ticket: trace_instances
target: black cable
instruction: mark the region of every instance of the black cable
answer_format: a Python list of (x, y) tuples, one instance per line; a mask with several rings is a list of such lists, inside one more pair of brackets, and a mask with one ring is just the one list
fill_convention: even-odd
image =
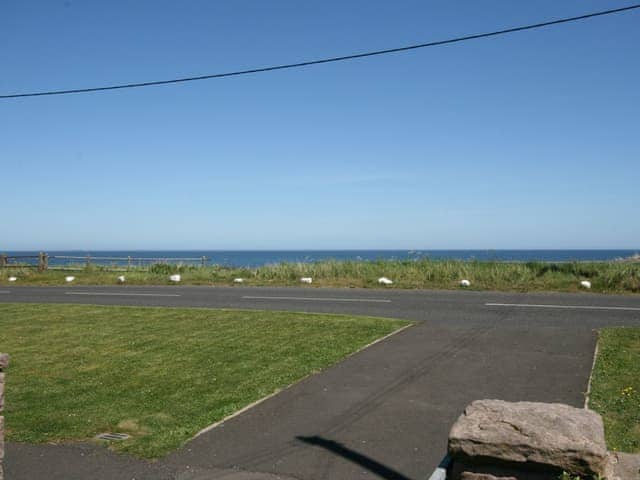
[(601, 16), (622, 12), (640, 8), (640, 4), (635, 4), (630, 6), (571, 17), (484, 33), (470, 35), (443, 40), (407, 46), (374, 51), (349, 55), (274, 66), (222, 73), (174, 79), (115, 85), (98, 87), (62, 90), (58, 90), (0, 95), (0, 99), (83, 93), (169, 84), (201, 80), (236, 76), (309, 66), (313, 65), (343, 61), (411, 50), (436, 46), (489, 37), (576, 21)]

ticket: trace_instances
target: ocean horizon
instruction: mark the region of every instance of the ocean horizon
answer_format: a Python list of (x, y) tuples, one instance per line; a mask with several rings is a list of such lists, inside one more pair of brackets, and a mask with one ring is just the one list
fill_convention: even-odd
[[(248, 267), (253, 268), (271, 264), (284, 263), (307, 263), (326, 260), (351, 261), (402, 260), (414, 260), (423, 259), (446, 260), (523, 262), (536, 261), (550, 262), (593, 261), (610, 261), (632, 257), (640, 252), (640, 249), (458, 249), (376, 249), (310, 250), (306, 249), (296, 250), (137, 250), (44, 250), (49, 256), (49, 264), (53, 266), (86, 262), (87, 256), (93, 264), (148, 264), (154, 261), (193, 264), (204, 264), (234, 267)], [(10, 257), (37, 256), (39, 251), (1, 251)]]

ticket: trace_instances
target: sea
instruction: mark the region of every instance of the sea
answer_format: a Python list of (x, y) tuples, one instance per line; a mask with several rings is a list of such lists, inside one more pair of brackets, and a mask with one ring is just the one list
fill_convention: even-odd
[[(313, 262), (325, 260), (364, 260), (368, 261), (383, 260), (451, 259), (462, 260), (517, 262), (542, 261), (542, 262), (605, 261), (617, 260), (637, 256), (640, 249), (631, 250), (627, 249), (612, 250), (608, 249), (577, 250), (447, 250), (418, 249), (414, 250), (228, 250), (120, 250), (116, 251), (84, 250), (47, 251), (50, 266), (61, 266), (88, 262), (99, 265), (147, 265), (151, 263), (171, 263), (217, 265), (232, 267), (245, 267), (252, 268), (286, 262)], [(0, 251), (9, 256), (9, 263), (37, 263), (37, 251)]]

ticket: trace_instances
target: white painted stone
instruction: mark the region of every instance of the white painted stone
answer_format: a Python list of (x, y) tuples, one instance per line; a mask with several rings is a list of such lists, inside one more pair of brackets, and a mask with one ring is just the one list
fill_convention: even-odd
[(174, 274), (169, 277), (170, 281), (175, 282), (180, 282), (181, 280), (181, 275), (179, 274)]
[(310, 284), (313, 282), (312, 277), (303, 277), (300, 279), (301, 283), (305, 283)]
[(9, 277), (8, 280), (9, 282), (13, 282), (17, 281), (17, 277), (13, 276)]
[(393, 281), (385, 277), (381, 277), (378, 279), (378, 283), (381, 284), (385, 285), (389, 285), (393, 284)]
[(236, 283), (243, 283), (244, 281), (244, 279), (242, 278), (234, 278), (233, 282)]
[(471, 284), (470, 280), (464, 279), (460, 281), (460, 286), (463, 287), (469, 287)]
[(73, 282), (75, 279), (75, 277), (73, 276), (66, 276), (65, 279), (66, 282), (69, 283)]
[(120, 275), (122, 276), (118, 276), (117, 279), (119, 283), (125, 283), (126, 279), (124, 275)]
[(591, 289), (591, 282), (585, 280), (580, 282), (580, 286), (587, 289)]

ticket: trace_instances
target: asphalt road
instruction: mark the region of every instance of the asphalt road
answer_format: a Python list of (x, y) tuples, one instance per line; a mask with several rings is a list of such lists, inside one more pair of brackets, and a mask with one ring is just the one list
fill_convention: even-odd
[(464, 291), (439, 291), (376, 289), (282, 288), (164, 286), (160, 287), (109, 286), (95, 287), (70, 286), (66, 287), (16, 287), (0, 287), (0, 302), (58, 303), (182, 307), (261, 309), (368, 315), (408, 319), (414, 321), (422, 321), (471, 324), (508, 313), (520, 322), (546, 322), (597, 326), (619, 321), (624, 322), (640, 318), (640, 296), (616, 295), (536, 293), (532, 294)]
[(415, 324), (318, 375), (312, 376), (202, 435), (158, 463), (148, 464), (87, 445), (39, 446), (8, 444), (7, 478), (71, 478), (202, 479), (208, 478), (245, 479), (426, 479), (445, 454), (448, 429), (469, 402), (482, 398), (559, 402), (583, 406), (596, 342), (596, 329), (605, 326), (640, 325), (640, 297), (581, 294), (525, 294), (461, 291), (418, 291), (298, 288), (126, 287), (72, 287), (56, 288), (0, 287), (0, 302), (79, 303), (260, 309), (357, 314), (412, 319)]

